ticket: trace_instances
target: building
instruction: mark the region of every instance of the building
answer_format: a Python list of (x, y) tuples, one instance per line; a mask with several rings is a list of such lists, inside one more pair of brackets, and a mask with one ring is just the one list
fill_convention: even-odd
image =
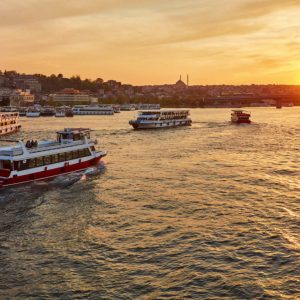
[(21, 105), (25, 105), (25, 106), (29, 105), (33, 105), (35, 100), (35, 95), (33, 94), (31, 94), (30, 90), (26, 90), (24, 91), (20, 90), (16, 91), (19, 93), (20, 97), (20, 99)]
[(24, 90), (29, 89), (35, 93), (40, 93), (42, 88), (41, 85), (41, 84), (38, 79), (34, 76), (30, 75), (19, 75), (14, 78), (15, 86), (18, 89)]
[(90, 96), (86, 93), (83, 93), (78, 90), (70, 88), (66, 88), (68, 89), (64, 89), (60, 92), (55, 94), (51, 94), (49, 95), (50, 101), (52, 101), (56, 103), (69, 105), (82, 104), (89, 104), (91, 99), (90, 100)]

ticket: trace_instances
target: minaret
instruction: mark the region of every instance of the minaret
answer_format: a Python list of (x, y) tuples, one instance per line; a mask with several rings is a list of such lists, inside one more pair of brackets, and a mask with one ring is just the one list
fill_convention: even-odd
[(189, 85), (189, 75), (187, 73), (187, 88)]
[(182, 78), (181, 77), (181, 73), (180, 76), (180, 80), (179, 78), (180, 82)]

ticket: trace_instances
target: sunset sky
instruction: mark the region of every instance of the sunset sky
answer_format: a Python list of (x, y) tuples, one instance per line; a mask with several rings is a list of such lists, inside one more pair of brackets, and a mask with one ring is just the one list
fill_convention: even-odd
[(300, 84), (300, 0), (115, 0), (0, 0), (0, 35), (1, 39), (0, 58), (0, 69), (14, 70), (27, 73), (63, 73), (66, 77), (77, 74), (92, 79), (100, 77), (105, 80), (113, 79), (132, 84), (158, 84), (175, 82), (181, 73), (185, 77), (189, 72), (191, 84), (208, 84), (281, 83)]

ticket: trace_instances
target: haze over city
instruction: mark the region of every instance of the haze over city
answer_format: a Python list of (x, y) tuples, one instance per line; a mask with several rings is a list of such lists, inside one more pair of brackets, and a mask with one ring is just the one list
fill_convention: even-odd
[(229, 1), (215, 0), (172, 0), (164, 2), (155, 0), (108, 0), (69, 0), (64, 2), (56, 0), (2, 0), (0, 4), (1, 67), (10, 70), (15, 69), (27, 73), (63, 74), (67, 76), (78, 74), (83, 77), (92, 78), (102, 77), (106, 79), (115, 79), (137, 85), (170, 83), (175, 81), (180, 73), (184, 74), (189, 73), (191, 84), (230, 84), (269, 83), (300, 84), (299, 66), (300, 58), (299, 18), (300, 4), (298, 0)]

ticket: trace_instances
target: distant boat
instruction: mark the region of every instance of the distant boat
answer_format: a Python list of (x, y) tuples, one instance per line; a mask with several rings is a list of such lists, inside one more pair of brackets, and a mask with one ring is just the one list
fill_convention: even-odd
[(66, 110), (56, 110), (55, 115), (55, 117), (65, 117), (66, 116), (65, 111)]
[(92, 105), (75, 105), (72, 110), (74, 115), (113, 115), (114, 113), (113, 107), (111, 106)]
[(34, 108), (29, 108), (26, 112), (26, 117), (40, 117), (41, 112), (39, 112), (41, 111)]
[(45, 107), (43, 107), (40, 111), (40, 116), (46, 116), (44, 117), (53, 116), (55, 115), (55, 110), (54, 108), (49, 106), (49, 107), (47, 106)]
[(112, 106), (114, 113), (120, 113), (120, 106), (118, 105), (114, 105)]
[(251, 118), (251, 113), (247, 111), (243, 110), (233, 110), (231, 114), (231, 122), (233, 123), (240, 124), (244, 123), (249, 124), (251, 123), (250, 116)]
[(191, 126), (192, 121), (189, 117), (189, 110), (148, 110), (146, 111), (139, 111), (138, 114), (137, 119), (129, 121), (129, 124), (133, 126), (134, 129), (144, 129), (165, 128), (181, 126)]
[(17, 132), (21, 127), (18, 122), (19, 122), (19, 113), (17, 112), (3, 112), (1, 113), (0, 114), (0, 136), (6, 135), (12, 133)]
[(65, 114), (66, 117), (73, 117), (74, 115), (72, 109), (66, 109)]

